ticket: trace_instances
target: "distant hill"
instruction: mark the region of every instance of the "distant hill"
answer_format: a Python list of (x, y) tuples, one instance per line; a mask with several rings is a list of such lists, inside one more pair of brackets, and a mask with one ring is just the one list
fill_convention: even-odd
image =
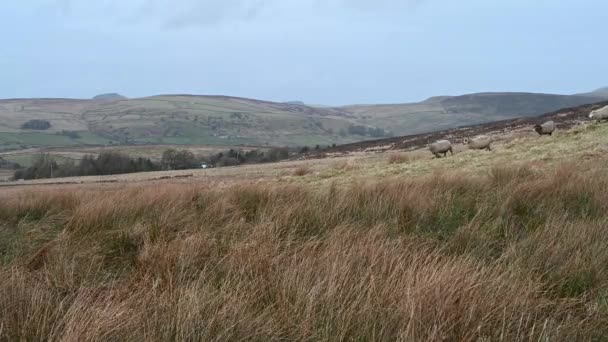
[(604, 88), (600, 88), (588, 93), (579, 94), (577, 95), (583, 96), (602, 97), (608, 97), (608, 87), (602, 87)]
[[(438, 96), (416, 103), (360, 105), (337, 107), (314, 107), (297, 102), (281, 103), (225, 96), (167, 95), (133, 99), (127, 99), (118, 94), (99, 95), (93, 100), (52, 99), (22, 99), (0, 100), (0, 150), (45, 146), (154, 144), (221, 145), (291, 146), (340, 144), (381, 138), (382, 136), (415, 134), (506, 119), (535, 116), (560, 109), (608, 100), (608, 96), (598, 92), (593, 95), (563, 95), (520, 93), (481, 93), (458, 96)], [(29, 120), (46, 120), (52, 125), (47, 131), (22, 130), (22, 125)]]
[(532, 93), (478, 93), (459, 96), (444, 96), (434, 97), (419, 103), (375, 105), (359, 105), (334, 108), (355, 116), (358, 121), (364, 124), (392, 130), (396, 135), (401, 135), (422, 133), (462, 126), (515, 118), (536, 116), (563, 108), (598, 102), (608, 98), (608, 94), (595, 96), (542, 94)]
[[(56, 146), (90, 144), (155, 144), (238, 145), (296, 146), (353, 142), (374, 137), (349, 133), (349, 128), (360, 124), (346, 113), (332, 109), (320, 109), (302, 105), (288, 104), (225, 96), (164, 95), (144, 98), (111, 101), (56, 99), (32, 99), (0, 100), (0, 149), (8, 149), (38, 146)], [(27, 132), (21, 129), (21, 125), (31, 119), (43, 119), (51, 122), (51, 128), (43, 134)], [(82, 139), (70, 139), (61, 133), (65, 130), (78, 132)], [(369, 127), (370, 132), (376, 127)]]
[(582, 121), (586, 121), (590, 112), (608, 105), (608, 101), (604, 101), (575, 107), (569, 107), (534, 117), (528, 117), (504, 120), (481, 124), (471, 125), (450, 129), (375, 140), (357, 142), (351, 144), (339, 145), (328, 149), (312, 152), (300, 158), (319, 158), (331, 153), (348, 153), (361, 152), (372, 149), (375, 151), (404, 150), (423, 148), (432, 142), (443, 139), (448, 139), (456, 143), (462, 142), (465, 138), (480, 135), (488, 135), (496, 137), (504, 136), (505, 132), (524, 131), (534, 134), (531, 129), (534, 125), (549, 120), (554, 121), (561, 130), (567, 129), (576, 126)]
[(102, 100), (106, 101), (113, 100), (124, 100), (128, 98), (124, 96), (117, 93), (108, 93), (106, 94), (101, 94), (94, 97), (93, 96), (93, 100)]

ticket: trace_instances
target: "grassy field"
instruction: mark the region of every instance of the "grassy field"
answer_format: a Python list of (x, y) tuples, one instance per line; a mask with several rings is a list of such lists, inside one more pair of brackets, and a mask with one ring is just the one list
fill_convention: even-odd
[(81, 139), (73, 139), (62, 135), (42, 133), (20, 132), (22, 133), (0, 133), (0, 143), (3, 146), (24, 146), (35, 147), (58, 146), (69, 146), (92, 145), (103, 144), (107, 143), (107, 140), (95, 136), (88, 132), (79, 132)]
[(500, 138), (492, 152), (467, 151), (458, 145), (455, 157), (433, 159), (427, 151), (355, 154), (343, 157), (221, 169), (10, 183), (0, 189), (0, 340), (124, 340), (395, 341), (600, 341), (608, 339), (608, 214), (608, 125), (589, 125), (541, 138), (521, 131)]
[(14, 171), (10, 170), (0, 169), (0, 182), (3, 182), (8, 181), (12, 178)]
[[(3, 158), (8, 161), (14, 163), (18, 163), (22, 167), (28, 167), (32, 165), (34, 161), (38, 154), (17, 154), (13, 155), (10, 155)], [(67, 157), (60, 155), (51, 155), (51, 158), (58, 163), (61, 164), (67, 161), (73, 160), (74, 161), (78, 160), (81, 158), (71, 157)]]

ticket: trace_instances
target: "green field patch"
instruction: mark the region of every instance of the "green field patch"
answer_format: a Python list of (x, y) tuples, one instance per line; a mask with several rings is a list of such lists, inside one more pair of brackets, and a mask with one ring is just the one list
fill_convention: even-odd
[(96, 145), (108, 143), (108, 139), (100, 137), (90, 132), (77, 132), (80, 137), (75, 139), (67, 136), (51, 133), (31, 133), (0, 133), (0, 147), (7, 147), (9, 146), (22, 148), (33, 147), (73, 146), (84, 145)]
[[(28, 153), (20, 154), (2, 155), (3, 159), (13, 163), (18, 163), (22, 167), (30, 167), (33, 163), (34, 159), (40, 154)], [(74, 161), (77, 159), (74, 159), (62, 156), (50, 154), (51, 158), (59, 164), (61, 164), (70, 161)]]

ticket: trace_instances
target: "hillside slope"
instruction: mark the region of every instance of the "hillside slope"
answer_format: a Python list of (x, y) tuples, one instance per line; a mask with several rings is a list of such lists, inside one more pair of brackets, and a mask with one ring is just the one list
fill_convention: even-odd
[(608, 87), (603, 87), (587, 93), (579, 94), (577, 94), (583, 96), (598, 97), (608, 97)]
[(396, 135), (416, 134), (452, 128), (460, 126), (477, 124), (516, 118), (536, 116), (563, 108), (572, 107), (593, 103), (608, 99), (608, 94), (593, 96), (538, 94), (532, 93), (479, 93), (470, 95), (434, 97), (419, 103), (384, 105), (362, 105), (342, 107), (339, 109), (356, 116), (364, 124), (371, 125), (391, 130)]
[[(322, 109), (296, 104), (284, 104), (233, 97), (217, 96), (166, 95), (135, 99), (113, 100), (29, 99), (0, 100), (0, 147), (5, 149), (29, 146), (58, 146), (92, 144), (185, 144), (208, 145), (303, 145), (341, 143), (362, 140), (366, 137), (337, 133), (347, 132), (349, 127), (357, 123), (349, 114), (331, 109)], [(25, 130), (21, 128), (24, 123), (32, 119), (47, 120), (52, 126), (46, 131)], [(64, 130), (77, 132), (82, 138), (72, 139), (61, 134)]]
[[(314, 107), (295, 102), (281, 103), (223, 96), (165, 95), (133, 99), (123, 99), (116, 97), (87, 100), (63, 99), (22, 99), (0, 100), (0, 150), (36, 147), (98, 145), (164, 144), (237, 146), (242, 145), (272, 146), (287, 145), (292, 146), (342, 144), (374, 139), (387, 135), (403, 135), (430, 132), (462, 126), (537, 115), (566, 107), (572, 107), (608, 99), (608, 95), (578, 96), (521, 93), (480, 93), (467, 95), (434, 97), (420, 103), (375, 105), (360, 105), (340, 107)], [(48, 130), (34, 130), (22, 129), (22, 125), (31, 120), (47, 120), (51, 126)]]
[(456, 144), (461, 143), (464, 138), (480, 135), (488, 135), (494, 137), (500, 137), (517, 131), (530, 133), (533, 137), (538, 135), (533, 131), (534, 125), (550, 120), (555, 122), (559, 131), (566, 130), (585, 122), (589, 122), (588, 116), (590, 112), (608, 105), (608, 101), (562, 109), (534, 117), (520, 118), (497, 121), (493, 122), (423, 133), (354, 143), (336, 146), (320, 152), (312, 152), (303, 158), (321, 158), (337, 154), (347, 154), (367, 151), (382, 152), (394, 150), (412, 150), (424, 148), (430, 143), (438, 140), (447, 139)]
[(329, 144), (334, 142), (359, 140), (354, 137), (342, 137), (335, 133), (355, 123), (342, 113), (336, 111), (291, 104), (285, 104), (230, 97), (206, 96), (174, 95), (170, 96), (160, 96), (115, 102), (89, 109), (82, 115), (91, 131), (114, 140), (131, 143), (180, 144), (224, 144), (288, 145)]

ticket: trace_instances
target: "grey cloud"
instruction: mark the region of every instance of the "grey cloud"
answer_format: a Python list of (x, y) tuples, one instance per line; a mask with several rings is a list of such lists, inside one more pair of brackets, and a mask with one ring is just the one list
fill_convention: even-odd
[(72, 4), (72, 0), (60, 0), (59, 3), (58, 9), (64, 14), (66, 14), (70, 12)]
[[(270, 5), (273, 1), (255, 0), (226, 0), (219, 2), (196, 2), (190, 3), (185, 0), (183, 5), (179, 10), (172, 13), (164, 19), (164, 26), (171, 28), (178, 28), (190, 26), (205, 25), (212, 25), (227, 19), (236, 20), (250, 20), (256, 17), (265, 7)], [(158, 7), (162, 10), (164, 6)]]
[(430, 0), (375, 0), (377, 1), (369, 0), (341, 0), (340, 2), (344, 5), (358, 10), (371, 11), (381, 11), (405, 9), (410, 9), (413, 7), (420, 5), (425, 2), (427, 2)]
[(208, 26), (215, 25), (227, 20), (236, 20), (241, 21), (253, 19), (265, 8), (273, 4), (277, 0), (235, 0), (207, 1), (185, 0), (144, 0), (120, 21), (123, 23), (149, 23), (172, 29), (194, 26)]
[(167, 1), (157, 0), (150, 0), (161, 12), (170, 13), (170, 17), (166, 18), (165, 24), (170, 27), (181, 27), (199, 25), (215, 24), (223, 20), (253, 20), (266, 10), (274, 9), (274, 15), (295, 15), (299, 13), (305, 15), (313, 15), (317, 12), (325, 12), (329, 9), (347, 9), (364, 13), (379, 13), (397, 10), (408, 10), (431, 0), (236, 0), (206, 1), (200, 2), (184, 0), (178, 2), (182, 5), (179, 11), (171, 13), (171, 8), (175, 2), (174, 0), (169, 7)]
[(310, 15), (316, 12), (324, 12), (330, 9), (346, 9), (366, 13), (375, 13), (409, 9), (431, 0), (214, 0), (199, 1), (193, 0), (144, 0), (143, 4), (132, 13), (133, 21), (156, 21), (166, 28), (182, 28), (192, 26), (205, 26), (214, 25), (226, 21), (246, 21), (255, 19), (267, 10), (275, 15)]
[(88, 0), (47, 0), (45, 4), (52, 4), (57, 12), (72, 17), (76, 20), (119, 23), (123, 25), (146, 24), (172, 29), (176, 29), (194, 26), (212, 26), (228, 21), (248, 21), (256, 19), (267, 10), (276, 16), (290, 15), (295, 16), (329, 12), (330, 9), (339, 9), (367, 13), (378, 13), (410, 9), (430, 0), (107, 0), (91, 4)]

